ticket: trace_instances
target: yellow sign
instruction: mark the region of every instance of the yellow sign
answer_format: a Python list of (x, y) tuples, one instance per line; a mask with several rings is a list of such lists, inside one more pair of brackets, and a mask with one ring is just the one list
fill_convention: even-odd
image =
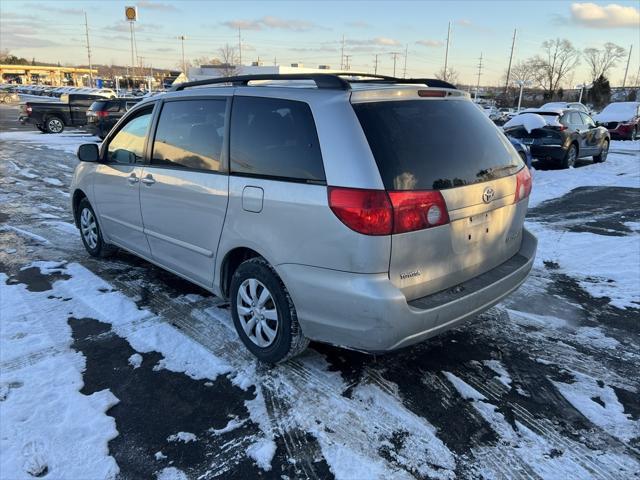
[(126, 20), (132, 22), (136, 21), (137, 19), (137, 8), (133, 6), (126, 6), (125, 8), (125, 12)]

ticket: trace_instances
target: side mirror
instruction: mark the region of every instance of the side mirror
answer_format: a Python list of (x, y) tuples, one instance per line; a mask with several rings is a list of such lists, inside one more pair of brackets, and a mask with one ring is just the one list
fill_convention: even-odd
[(78, 147), (77, 156), (80, 161), (87, 162), (97, 162), (99, 159), (99, 152), (98, 145), (94, 143), (86, 143), (88, 144), (83, 144)]

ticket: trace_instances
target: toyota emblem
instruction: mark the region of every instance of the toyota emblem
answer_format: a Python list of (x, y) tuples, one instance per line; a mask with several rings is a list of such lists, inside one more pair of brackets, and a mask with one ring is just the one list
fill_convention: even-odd
[(493, 199), (495, 195), (495, 191), (492, 187), (488, 187), (484, 189), (482, 197), (485, 204), (486, 203), (490, 203)]

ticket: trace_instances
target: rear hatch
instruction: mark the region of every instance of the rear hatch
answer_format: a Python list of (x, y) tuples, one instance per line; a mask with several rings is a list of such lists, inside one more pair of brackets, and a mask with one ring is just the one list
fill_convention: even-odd
[[(394, 223), (389, 273), (391, 282), (402, 290), (408, 301), (452, 287), (496, 267), (516, 254), (521, 244), (521, 235), (530, 187), (530, 176), (518, 154), (507, 139), (487, 117), (468, 99), (458, 94), (441, 98), (417, 98), (427, 95), (418, 90), (414, 99), (379, 101), (352, 102), (378, 166), (382, 180), (393, 205)], [(403, 211), (415, 216), (408, 223), (397, 215)], [(403, 222), (408, 224), (401, 228), (397, 228)], [(518, 189), (521, 198), (515, 198)]]
[[(564, 121), (560, 113), (551, 111), (532, 111), (518, 115), (505, 124), (503, 128), (506, 134), (519, 140), (526, 145), (557, 145), (563, 143), (564, 138), (561, 132), (567, 128), (562, 122)], [(526, 119), (534, 115), (539, 116), (547, 125), (535, 127), (535, 122), (530, 122)]]

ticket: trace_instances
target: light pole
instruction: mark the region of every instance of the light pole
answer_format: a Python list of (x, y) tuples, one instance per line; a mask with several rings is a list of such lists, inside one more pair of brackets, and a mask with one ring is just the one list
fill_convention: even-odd
[(521, 103), (523, 94), (523, 90), (525, 86), (529, 86), (531, 82), (519, 80), (514, 83), (520, 87), (519, 98), (518, 103), (517, 112), (519, 112), (521, 108)]
[(588, 84), (584, 83), (576, 86), (576, 88), (580, 88), (580, 93), (578, 103), (582, 103), (583, 92), (586, 87), (587, 89), (592, 87), (592, 84)]
[(181, 41), (182, 51), (182, 64), (183, 72), (185, 76), (185, 79), (187, 76), (185, 59), (184, 46), (184, 42), (186, 39), (186, 35), (182, 35), (177, 37)]

